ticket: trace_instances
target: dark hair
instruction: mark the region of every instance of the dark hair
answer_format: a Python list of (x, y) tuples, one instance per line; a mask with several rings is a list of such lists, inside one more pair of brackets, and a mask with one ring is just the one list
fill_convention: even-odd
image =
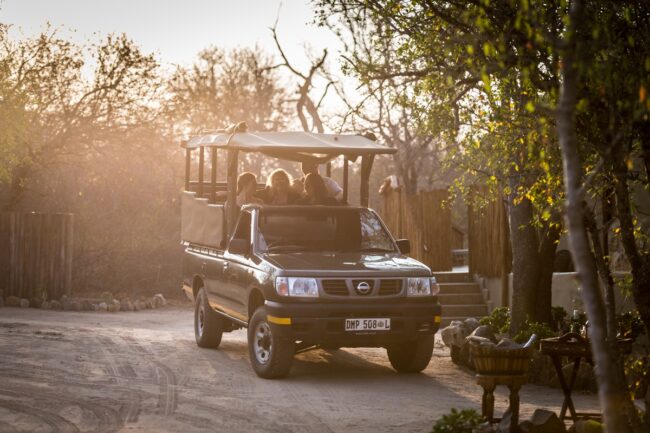
[(240, 194), (246, 186), (252, 182), (252, 183), (257, 184), (256, 176), (253, 173), (249, 172), (244, 172), (239, 175), (237, 182), (237, 194)]
[(309, 198), (314, 200), (315, 203), (320, 204), (324, 204), (328, 197), (328, 192), (323, 179), (319, 174), (309, 173), (305, 178), (304, 185), (305, 193), (309, 185), (313, 192), (313, 196), (309, 197)]

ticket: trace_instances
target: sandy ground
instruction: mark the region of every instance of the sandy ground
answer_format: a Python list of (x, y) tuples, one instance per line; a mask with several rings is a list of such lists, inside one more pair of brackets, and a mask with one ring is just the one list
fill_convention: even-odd
[[(192, 309), (188, 306), (118, 314), (49, 311), (0, 308), (0, 432), (79, 432), (91, 431), (114, 432), (202, 432), (429, 432), (435, 420), (451, 408), (480, 408), (481, 391), (470, 372), (458, 368), (451, 361), (447, 350), (438, 343), (432, 361), (423, 374), (399, 375), (391, 369), (383, 349), (344, 349), (337, 351), (318, 350), (298, 355), (288, 379), (270, 381), (257, 378), (249, 365), (245, 333), (241, 330), (225, 335), (219, 350), (199, 349), (194, 342)], [(527, 384), (521, 392), (522, 415), (530, 414), (537, 406), (559, 411), (561, 391)], [(597, 409), (596, 396), (579, 394), (575, 399), (578, 409)], [(507, 406), (506, 389), (501, 389), (497, 397), (497, 414)]]

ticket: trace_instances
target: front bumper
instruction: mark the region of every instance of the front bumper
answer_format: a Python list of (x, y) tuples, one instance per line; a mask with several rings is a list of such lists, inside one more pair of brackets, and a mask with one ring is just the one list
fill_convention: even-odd
[[(412, 303), (407, 302), (372, 304), (310, 303), (280, 303), (266, 300), (266, 309), (271, 326), (276, 334), (289, 339), (327, 347), (384, 347), (391, 344), (415, 340), (423, 336), (434, 334), (440, 326), (441, 306), (436, 301)], [(391, 318), (391, 329), (387, 331), (345, 331), (345, 318)]]

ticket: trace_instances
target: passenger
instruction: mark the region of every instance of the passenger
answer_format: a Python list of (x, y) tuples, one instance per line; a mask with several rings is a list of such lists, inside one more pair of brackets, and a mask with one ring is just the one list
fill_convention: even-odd
[(257, 196), (262, 199), (265, 204), (276, 205), (285, 205), (297, 203), (300, 199), (300, 194), (294, 191), (291, 187), (291, 179), (288, 173), (282, 169), (276, 169), (268, 176), (267, 183), (265, 190), (259, 193)]
[(304, 194), (301, 200), (301, 204), (328, 205), (336, 205), (340, 203), (337, 200), (329, 196), (323, 177), (315, 173), (310, 173), (305, 177), (304, 184)]
[[(301, 169), (304, 175), (302, 178), (294, 180), (293, 188), (299, 192), (303, 192), (304, 187), (305, 178), (308, 174), (313, 173), (319, 175), (318, 164), (310, 161), (306, 161), (301, 163)], [(343, 189), (339, 186), (337, 182), (330, 178), (321, 176), (325, 185), (328, 196), (333, 198), (340, 202), (343, 196)]]
[(237, 181), (237, 193), (236, 202), (238, 207), (248, 204), (261, 204), (263, 201), (255, 196), (257, 184), (256, 176), (250, 172), (245, 172), (240, 174)]

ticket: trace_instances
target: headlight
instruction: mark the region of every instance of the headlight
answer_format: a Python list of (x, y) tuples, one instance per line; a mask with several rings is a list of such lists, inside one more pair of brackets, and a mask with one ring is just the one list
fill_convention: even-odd
[(286, 277), (277, 277), (276, 279), (275, 286), (277, 293), (282, 296), (311, 297), (318, 297), (318, 287), (316, 279), (312, 278)]
[(437, 281), (436, 277), (432, 276), (430, 279), (431, 293), (431, 295), (435, 295), (434, 296), (438, 295), (439, 291), (440, 291), (440, 287)]
[(431, 282), (430, 277), (422, 277), (418, 278), (407, 278), (407, 296), (431, 296)]

